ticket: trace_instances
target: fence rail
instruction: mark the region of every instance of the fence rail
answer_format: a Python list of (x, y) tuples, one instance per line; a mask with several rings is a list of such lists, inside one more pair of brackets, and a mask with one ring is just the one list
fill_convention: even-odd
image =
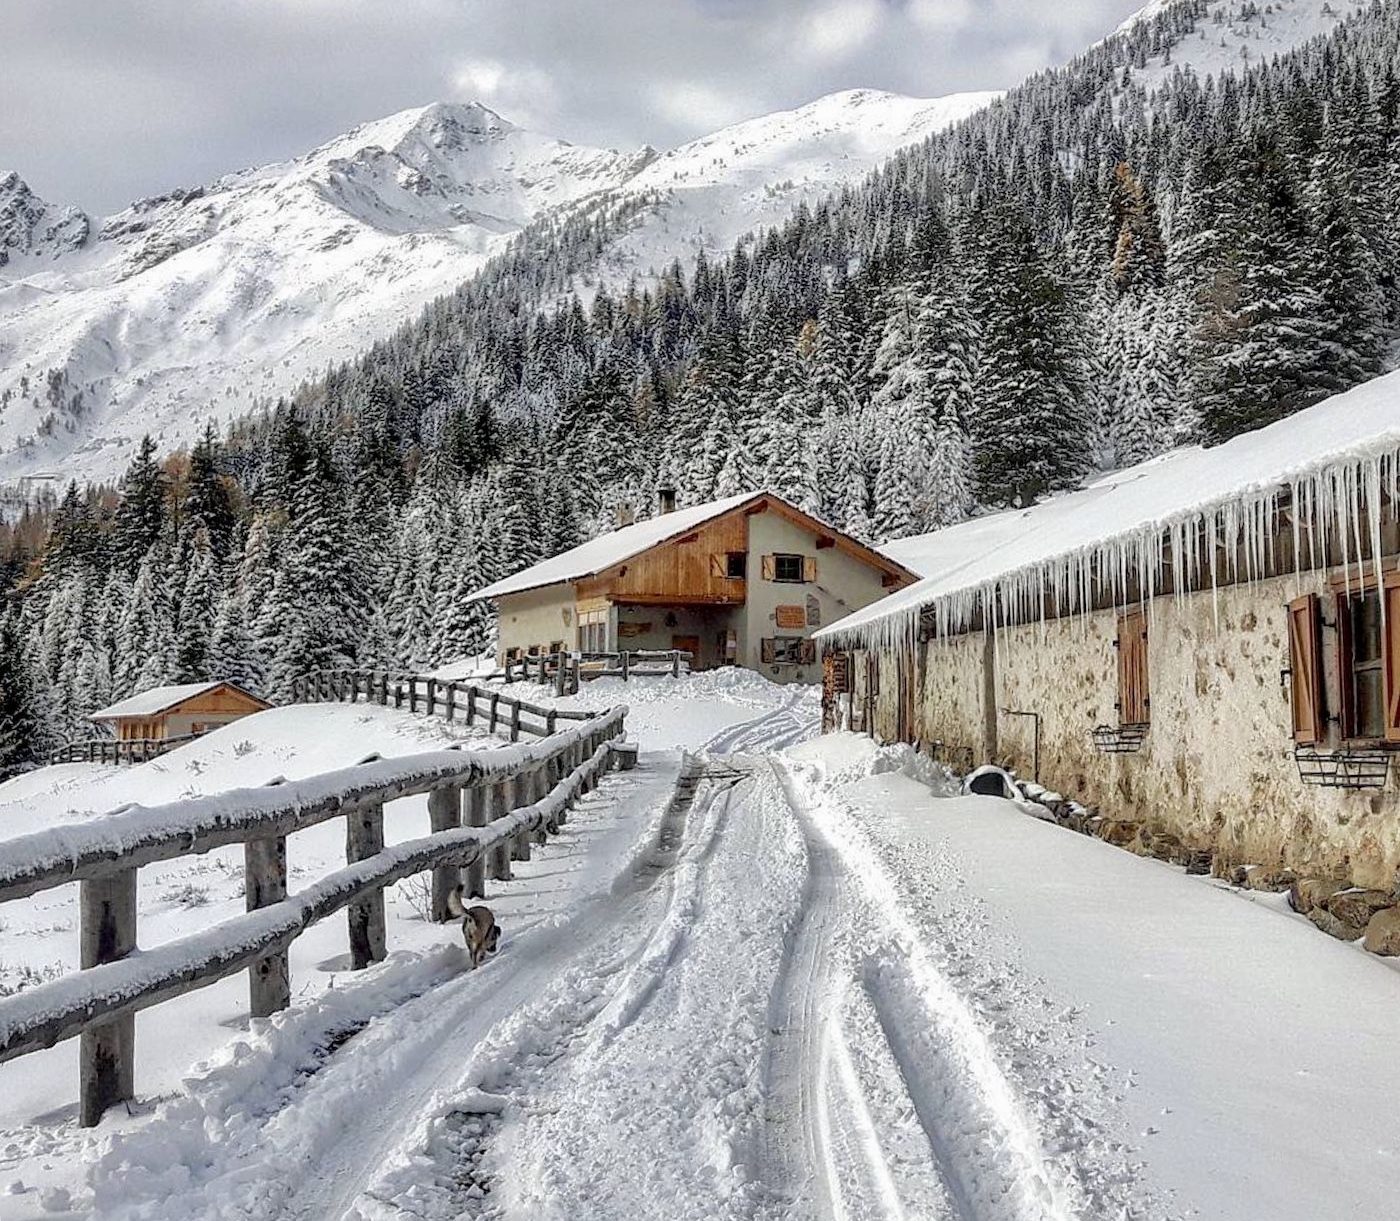
[(492, 733), (508, 732), (511, 741), (519, 741), (523, 734), (544, 738), (557, 732), (560, 722), (588, 720), (594, 712), (543, 707), (467, 680), (447, 680), (429, 676), (380, 670), (343, 670), (317, 671), (294, 682), (295, 702), (370, 702), (444, 717), (447, 721), (482, 726)]
[[(125, 807), (91, 822), (55, 827), (0, 843), (0, 903), (78, 881), (82, 970), (0, 1000), (0, 1063), (80, 1035), (80, 1123), (91, 1127), (108, 1107), (134, 1095), (135, 1013), (247, 969), (252, 1013), (264, 1017), (291, 1004), (287, 947), (307, 927), (339, 911), (347, 911), (351, 967), (361, 969), (386, 956), (384, 888), (415, 873), (432, 870), (432, 916), (446, 921), (448, 894), (462, 880), (473, 897), (485, 897), (486, 880), (509, 881), (511, 859), (529, 859), (531, 844), (557, 829), (580, 794), (594, 788), (625, 733), (625, 707), (598, 714), (572, 713), (565, 727), (537, 742), (476, 750), (454, 748), (391, 760), (373, 756), (352, 767), (289, 783), (278, 777), (263, 786), (152, 807)], [(137, 946), (137, 871), (141, 866), (243, 842), (247, 914), (133, 956)], [(286, 835), (337, 817), (346, 818), (347, 866), (294, 895), (287, 892)], [(431, 835), (385, 848), (383, 816), (385, 802), (426, 792)], [(458, 704), (427, 703), (445, 715)]]
[(602, 677), (621, 677), (625, 682), (634, 677), (665, 676), (679, 677), (690, 672), (694, 658), (691, 652), (683, 650), (634, 650), (619, 652), (584, 651), (544, 653), (507, 660), (502, 671), (489, 677), (502, 677), (506, 682), (531, 681), (531, 677), (541, 685), (553, 685), (556, 694), (577, 693), (582, 682)]
[(82, 762), (94, 763), (135, 764), (147, 762), (173, 749), (196, 739), (199, 734), (187, 734), (161, 739), (121, 739), (102, 737), (68, 743), (56, 750), (49, 760), (50, 764)]

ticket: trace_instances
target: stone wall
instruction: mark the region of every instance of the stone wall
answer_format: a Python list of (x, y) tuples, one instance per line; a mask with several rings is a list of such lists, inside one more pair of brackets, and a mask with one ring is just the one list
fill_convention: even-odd
[[(1003, 714), (1005, 708), (1041, 714), (1041, 783), (1100, 809), (1107, 818), (1139, 821), (1179, 836), (1188, 847), (1214, 850), (1220, 868), (1251, 863), (1295, 869), (1300, 875), (1345, 877), (1362, 886), (1392, 887), (1400, 864), (1400, 805), (1394, 768), (1387, 789), (1350, 792), (1303, 784), (1293, 760), (1289, 692), (1282, 672), (1289, 664), (1285, 605), (1300, 593), (1328, 591), (1325, 572), (1224, 588), (1182, 599), (1160, 598), (1150, 607), (1148, 653), (1152, 724), (1139, 754), (1110, 755), (1097, 751), (1090, 732), (1098, 724), (1117, 724), (1117, 612), (1004, 630), (997, 635), (995, 667), (996, 741), (989, 751), (983, 724), (985, 639), (980, 633), (924, 645), (924, 676), (916, 721), (919, 739), (974, 747), (979, 763), (988, 757), (1029, 778), (1032, 770), (1032, 721)], [(880, 736), (893, 738), (896, 713), (885, 692), (893, 686), (892, 658), (885, 658), (875, 729)]]

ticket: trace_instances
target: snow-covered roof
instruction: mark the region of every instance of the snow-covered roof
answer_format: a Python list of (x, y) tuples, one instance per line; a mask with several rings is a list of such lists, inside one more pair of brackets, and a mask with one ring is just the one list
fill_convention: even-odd
[[(470, 595), (470, 601), (485, 600), (593, 576), (667, 541), (689, 533), (709, 521), (765, 498), (785, 504), (770, 492), (752, 492), (677, 510), (615, 530), (494, 583)], [(878, 550), (855, 543), (877, 560), (893, 558)], [(836, 534), (841, 533), (823, 523), (816, 523)], [(788, 506), (794, 513), (801, 512)]]
[(103, 720), (156, 715), (195, 697), (232, 684), (222, 681), (211, 681), (154, 687), (128, 697), (90, 715), (90, 720)]
[(923, 576), (921, 580), (824, 628), (816, 636), (872, 646), (911, 638), (924, 611), (933, 611), (938, 635), (964, 628), (996, 590), (999, 619), (1037, 617), (1050, 594), (1065, 614), (1087, 607), (1095, 583), (1107, 583), (1120, 593), (1134, 583), (1150, 597), (1164, 563), (1194, 575), (1211, 573), (1205, 552), (1222, 544), (1240, 577), (1261, 576), (1282, 493), (1290, 493), (1302, 516), (1311, 516), (1317, 526), (1300, 545), (1320, 548), (1328, 538), (1355, 557), (1360, 523), (1376, 524), (1383, 491), (1394, 499), (1400, 486), (1400, 371), (1335, 396), (1272, 425), (1208, 449), (1187, 447), (1098, 479), (1082, 489), (1025, 509), (1011, 510), (930, 534), (887, 543), (882, 550)]

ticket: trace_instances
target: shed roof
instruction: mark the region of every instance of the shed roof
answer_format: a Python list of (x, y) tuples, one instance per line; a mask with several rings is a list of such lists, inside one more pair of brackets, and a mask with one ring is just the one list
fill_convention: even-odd
[(1091, 583), (1105, 580), (1120, 592), (1135, 577), (1149, 593), (1165, 561), (1193, 567), (1204, 561), (1203, 538), (1226, 549), (1242, 577), (1261, 574), (1265, 535), (1285, 494), (1311, 514), (1318, 527), (1302, 545), (1329, 536), (1356, 555), (1355, 536), (1363, 521), (1375, 521), (1383, 494), (1393, 498), (1400, 475), (1400, 371), (1375, 379), (1268, 426), (1211, 448), (1188, 447), (1102, 477), (1075, 491), (1030, 507), (974, 519), (951, 528), (886, 544), (885, 551), (922, 575), (922, 579), (824, 628), (816, 636), (872, 645), (909, 635), (925, 612), (934, 612), (940, 634), (963, 626), (992, 593), (999, 594), (999, 613), (1034, 614), (1048, 592), (1069, 610), (1082, 609)]
[(158, 715), (194, 698), (221, 688), (227, 687), (257, 703), (267, 706), (262, 700), (232, 683), (222, 680), (155, 687), (130, 696), (90, 715), (90, 720), (107, 720)]
[[(814, 528), (845, 538), (842, 532), (805, 514), (773, 493), (753, 492), (688, 507), (632, 524), (598, 537), (483, 588), (470, 595), (470, 601), (485, 600), (591, 577), (663, 543), (683, 536), (712, 520), (765, 499), (780, 505), (791, 514), (811, 522)], [(848, 539), (849, 544), (868, 554), (873, 562), (913, 576), (904, 564), (878, 550)]]

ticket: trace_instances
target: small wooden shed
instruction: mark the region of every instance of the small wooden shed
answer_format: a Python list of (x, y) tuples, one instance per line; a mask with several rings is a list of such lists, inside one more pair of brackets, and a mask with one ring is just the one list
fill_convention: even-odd
[(95, 722), (113, 725), (120, 741), (161, 740), (201, 734), (272, 706), (229, 681), (216, 681), (157, 687), (138, 693), (94, 713), (88, 718)]

